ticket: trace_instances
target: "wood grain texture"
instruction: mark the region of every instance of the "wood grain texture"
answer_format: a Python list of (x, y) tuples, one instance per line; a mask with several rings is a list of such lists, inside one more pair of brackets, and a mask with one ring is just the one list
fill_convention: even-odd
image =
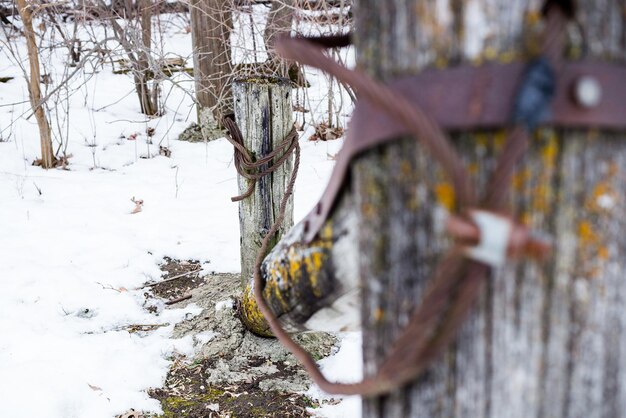
[[(390, 396), (364, 400), (364, 417), (513, 417), (598, 417), (626, 417), (626, 311), (622, 309), (625, 293), (623, 261), (626, 257), (623, 216), (626, 192), (626, 139), (624, 133), (541, 130), (534, 135), (528, 154), (515, 173), (509, 210), (523, 222), (554, 237), (554, 255), (542, 265), (530, 262), (513, 263), (491, 275), (472, 315), (460, 332), (454, 345), (414, 383)], [(444, 174), (411, 138), (403, 138), (395, 145), (365, 153), (353, 166), (353, 190), (359, 221), (359, 265), (364, 301), (362, 307), (365, 372), (371, 375), (419, 302), (424, 285), (448, 242), (436, 222), (442, 210), (454, 206), (454, 198)], [(541, 25), (539, 0), (460, 0), (438, 1), (398, 0), (391, 1), (361, 0), (355, 3), (356, 37), (359, 65), (381, 79), (415, 73), (427, 66), (448, 66), (460, 61), (505, 61), (527, 57), (538, 50)], [(567, 54), (572, 59), (585, 56), (618, 61), (626, 58), (626, 28), (624, 2), (607, 0), (578, 2), (577, 22), (569, 26)], [(503, 132), (464, 133), (453, 138), (479, 190), (483, 189), (504, 139)]]
[[(235, 119), (242, 133), (245, 147), (254, 159), (266, 156), (286, 138), (293, 126), (291, 103), (291, 87), (288, 80), (260, 78), (236, 81), (233, 85)], [(263, 238), (277, 217), (280, 203), (286, 191), (293, 168), (293, 158), (288, 158), (277, 170), (258, 180), (253, 194), (239, 203), (239, 212), (241, 239), (241, 254), (242, 280), (244, 284), (252, 277), (255, 260)], [(273, 242), (276, 243), (293, 225), (293, 196), (291, 196), (285, 214), (285, 218)], [(245, 193), (248, 189), (250, 180), (238, 176), (239, 193)]]

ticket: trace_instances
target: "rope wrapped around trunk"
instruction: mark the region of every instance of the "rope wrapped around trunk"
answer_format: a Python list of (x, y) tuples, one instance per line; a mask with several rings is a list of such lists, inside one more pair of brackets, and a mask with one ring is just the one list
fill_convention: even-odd
[[(232, 116), (227, 116), (223, 119), (223, 123), (227, 130), (226, 139), (234, 146), (234, 160), (237, 173), (247, 179), (251, 180), (247, 191), (240, 195), (231, 198), (232, 202), (240, 201), (250, 196), (254, 192), (257, 180), (277, 170), (292, 154), (299, 147), (298, 140), (298, 134), (294, 126), (282, 142), (268, 154), (257, 160), (255, 160), (244, 146), (243, 137), (239, 128)], [(296, 154), (296, 163), (299, 164), (299, 150)], [(290, 195), (294, 190), (288, 190), (286, 194)], [(278, 159), (271, 163), (276, 158)]]

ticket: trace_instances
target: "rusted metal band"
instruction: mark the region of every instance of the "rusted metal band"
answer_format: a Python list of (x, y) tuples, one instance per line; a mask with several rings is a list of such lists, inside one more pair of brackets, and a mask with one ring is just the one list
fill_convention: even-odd
[[(468, 65), (442, 70), (427, 70), (417, 76), (394, 81), (389, 85), (390, 89), (422, 108), (446, 131), (462, 131), (499, 128), (511, 125), (510, 117), (520, 80), (526, 67), (525, 62), (506, 64), (488, 64), (478, 67)], [(541, 121), (542, 125), (572, 128), (626, 129), (626, 66), (592, 61), (566, 62), (559, 72), (556, 91), (548, 117)], [(365, 99), (356, 106), (350, 127), (360, 141), (371, 142), (369, 138), (364, 141), (363, 136), (371, 137), (390, 137), (406, 134), (408, 130), (383, 112), (374, 109)], [(585, 77), (595, 79), (601, 96), (596, 106), (586, 107), (578, 102), (575, 93), (577, 83)]]
[[(510, 125), (516, 94), (527, 64), (519, 62), (508, 64), (487, 64), (480, 67), (466, 65), (448, 69), (429, 69), (417, 76), (400, 79), (390, 83), (389, 89), (421, 108), (447, 132), (493, 129), (501, 129)], [(550, 110), (539, 125), (566, 128), (626, 130), (626, 65), (621, 65), (589, 61), (564, 63), (559, 72), (556, 93), (552, 101)], [(350, 122), (346, 141), (339, 155), (330, 181), (319, 203), (305, 218), (308, 225), (306, 239), (309, 243), (315, 236), (329, 215), (346, 176), (351, 160), (357, 155), (375, 146), (387, 143), (409, 133), (409, 129), (365, 99), (360, 99), (355, 108)], [(575, 94), (584, 82), (596, 84), (589, 87), (600, 95), (595, 105), (584, 105), (585, 98)]]

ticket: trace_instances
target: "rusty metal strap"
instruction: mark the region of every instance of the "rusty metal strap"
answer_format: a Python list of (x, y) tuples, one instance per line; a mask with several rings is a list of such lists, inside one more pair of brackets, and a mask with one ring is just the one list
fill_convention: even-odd
[[(467, 65), (441, 70), (428, 69), (419, 75), (394, 81), (387, 86), (390, 91), (411, 105), (422, 108), (442, 129), (449, 132), (485, 129), (501, 129), (511, 124), (511, 115), (520, 82), (524, 75), (527, 64), (523, 63), (489, 64), (479, 67)], [(557, 79), (556, 92), (548, 111), (538, 123), (542, 126), (551, 126), (561, 128), (593, 128), (611, 130), (626, 130), (626, 65), (587, 61), (563, 63)], [(395, 116), (378, 110), (378, 106), (365, 98), (360, 98), (355, 107), (348, 129), (350, 138), (338, 156), (331, 179), (319, 203), (305, 218), (308, 222), (307, 243), (312, 240), (330, 214), (348, 171), (351, 160), (357, 155), (376, 146), (394, 141), (399, 137), (411, 133), (406, 125), (397, 123)], [(283, 49), (292, 48), (291, 42), (306, 42), (283, 39), (282, 44)], [(596, 100), (590, 95), (600, 95), (596, 104), (584, 104), (585, 100)], [(298, 59), (306, 58), (298, 53)], [(304, 61), (310, 65), (316, 64)]]
[[(526, 67), (525, 63), (518, 62), (507, 64), (487, 64), (479, 67), (467, 65), (442, 70), (428, 69), (419, 75), (394, 81), (387, 87), (396, 93), (403, 96), (411, 103), (422, 108), (446, 131), (467, 131), (479, 129), (499, 129), (511, 123), (511, 113), (519, 84)], [(626, 65), (589, 61), (565, 62), (559, 73), (556, 90), (549, 111), (539, 123), (544, 126), (553, 126), (567, 128), (592, 128), (621, 130), (626, 129)], [(374, 138), (390, 138), (408, 133), (408, 128), (394, 122), (393, 116), (375, 110), (370, 102), (363, 100), (356, 105), (350, 127), (363, 142), (371, 144)], [(584, 88), (585, 81), (598, 84), (593, 86), (601, 96), (597, 104), (587, 107), (579, 102), (576, 94), (577, 88)]]

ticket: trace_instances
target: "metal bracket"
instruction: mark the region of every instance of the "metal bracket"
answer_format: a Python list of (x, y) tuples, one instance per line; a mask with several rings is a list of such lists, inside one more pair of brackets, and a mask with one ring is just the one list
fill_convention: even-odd
[[(496, 129), (500, 129), (510, 125), (518, 89), (527, 64), (519, 62), (507, 64), (489, 64), (479, 67), (465, 65), (448, 69), (429, 69), (416, 76), (397, 80), (388, 86), (395, 94), (403, 96), (415, 105), (420, 107), (448, 132)], [(557, 75), (557, 88), (549, 109), (538, 122), (539, 126), (586, 129), (626, 130), (626, 66), (592, 61), (565, 62)], [(396, 122), (393, 116), (380, 111), (372, 104), (363, 99), (356, 104), (348, 129), (347, 137), (343, 147), (338, 155), (336, 164), (328, 185), (318, 204), (305, 218), (305, 241), (310, 242), (316, 235), (330, 214), (348, 173), (351, 160), (357, 155), (376, 146), (393, 141), (409, 132), (405, 126)], [(589, 94), (590, 79), (594, 90)], [(585, 95), (591, 94), (593, 100), (589, 100)]]

